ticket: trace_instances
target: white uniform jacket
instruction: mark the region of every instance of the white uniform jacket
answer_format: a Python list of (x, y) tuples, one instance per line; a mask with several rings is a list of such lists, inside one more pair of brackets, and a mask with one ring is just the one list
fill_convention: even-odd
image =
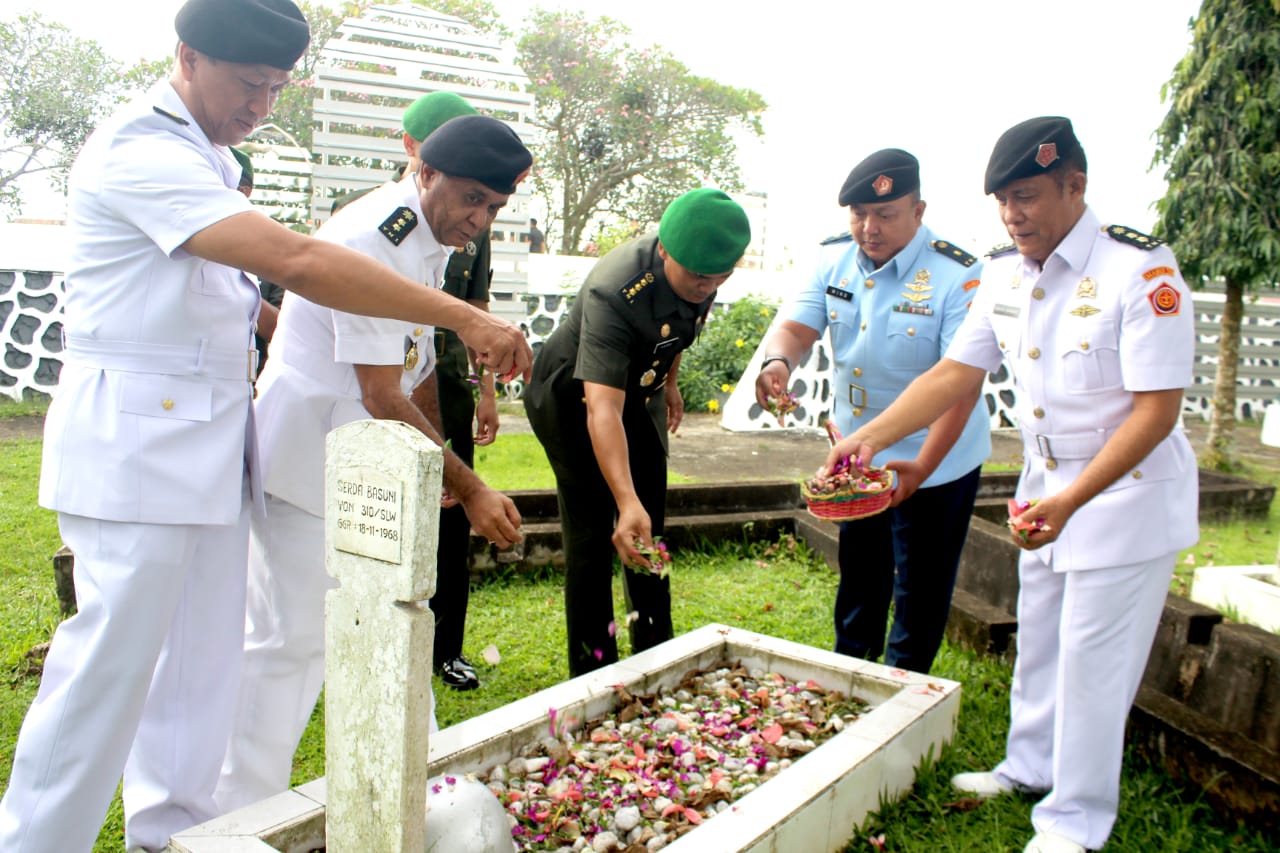
[[(1016, 382), (1017, 418), (1024, 440), (1025, 467), (1016, 493), (1021, 501), (1054, 495), (1073, 482), (1132, 410), (1134, 392), (1185, 388), (1191, 383), (1195, 344), (1193, 300), (1169, 248), (1120, 226), (1104, 227), (1089, 208), (1039, 270), (1015, 251), (995, 255), (986, 265), (973, 307), (946, 354), (948, 358), (993, 372), (1004, 358)], [(1057, 571), (1102, 568), (1149, 560), (1193, 545), (1198, 539), (1198, 473), (1193, 452), (1180, 423), (1149, 455), (1077, 511), (1055, 542), (1035, 552)]]
[[(323, 515), (325, 438), (330, 430), (351, 421), (369, 418), (353, 365), (404, 365), (400, 387), (407, 396), (434, 367), (435, 356), (432, 326), (355, 315), (319, 306), (289, 292), (284, 298), (265, 367), (259, 379), (256, 418), (266, 492), (318, 516)], [(416, 182), (413, 176), (387, 184), (343, 208), (317, 231), (317, 237), (355, 249), (430, 287), (440, 287), (451, 250), (439, 245), (422, 213)]]
[(168, 81), (162, 81), (143, 97), (117, 112), (90, 136), (69, 175), (68, 218), (71, 253), (66, 276), (64, 361), (57, 392), (46, 419), (39, 503), (61, 512), (120, 522), (232, 524), (240, 515), (251, 393), (253, 326), (259, 304), (257, 288), (238, 270), (195, 257), (180, 248), (192, 235), (221, 220), (252, 209), (237, 187), (240, 170), (226, 148), (209, 142)]

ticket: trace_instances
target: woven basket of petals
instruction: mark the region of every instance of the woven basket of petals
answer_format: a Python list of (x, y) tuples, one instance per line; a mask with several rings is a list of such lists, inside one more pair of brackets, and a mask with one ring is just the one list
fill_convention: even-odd
[(801, 491), (811, 515), (825, 520), (842, 521), (864, 518), (878, 513), (888, 508), (891, 501), (893, 480), (891, 471), (866, 465), (860, 468), (846, 464), (839, 466), (827, 477), (814, 477), (801, 483)]

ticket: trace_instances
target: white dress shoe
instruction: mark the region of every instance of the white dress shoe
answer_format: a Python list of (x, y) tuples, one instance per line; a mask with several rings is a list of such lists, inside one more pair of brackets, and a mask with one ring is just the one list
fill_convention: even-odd
[(1048, 832), (1040, 832), (1035, 835), (1024, 849), (1024, 853), (1086, 853), (1085, 847), (1060, 835)]
[(1013, 786), (1002, 783), (992, 771), (968, 772), (955, 775), (951, 781), (952, 787), (958, 791), (982, 799), (989, 799), (1015, 790)]

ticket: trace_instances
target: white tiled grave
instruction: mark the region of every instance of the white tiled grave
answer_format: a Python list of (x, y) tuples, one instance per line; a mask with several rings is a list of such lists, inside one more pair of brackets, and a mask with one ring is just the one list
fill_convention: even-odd
[(1239, 621), (1257, 626), (1274, 633), (1280, 633), (1280, 586), (1270, 580), (1277, 573), (1274, 566), (1254, 565), (1250, 566), (1232, 566), (1202, 567), (1195, 570), (1190, 596), (1193, 601), (1213, 607)]
[[(440, 731), (430, 739), (430, 775), (480, 772), (514, 757), (523, 745), (539, 739), (547, 732), (550, 709), (556, 709), (558, 720), (586, 721), (603, 717), (616, 709), (615, 685), (621, 683), (634, 695), (676, 685), (689, 670), (709, 668), (722, 661), (740, 661), (750, 670), (772, 671), (797, 681), (809, 680), (868, 702), (872, 709), (783, 772), (735, 802), (733, 806), (663, 849), (672, 853), (706, 853), (710, 850), (749, 853), (816, 853), (842, 850), (868, 813), (909, 790), (921, 763), (938, 758), (942, 745), (953, 737), (960, 706), (959, 683), (899, 670), (764, 635), (712, 624), (592, 673), (571, 680)], [(323, 778), (174, 836), (168, 849), (174, 853), (305, 853), (324, 845), (324, 782)]]

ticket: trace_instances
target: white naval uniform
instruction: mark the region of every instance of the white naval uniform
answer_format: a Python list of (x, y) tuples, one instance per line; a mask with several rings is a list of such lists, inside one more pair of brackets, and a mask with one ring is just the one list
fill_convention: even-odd
[[(1166, 597), (1176, 553), (1198, 541), (1198, 475), (1194, 454), (1180, 424), (1149, 455), (1077, 511), (1052, 544), (1020, 554), (1019, 637), (1006, 758), (994, 771), (1004, 784), (1050, 792), (1031, 813), (1036, 831), (1056, 833), (1094, 850), (1104, 844), (1116, 817), (1125, 722), (1139, 685)], [(1073, 482), (1131, 412), (1134, 392), (1185, 388), (1191, 380), (1195, 341), (1192, 299), (1168, 247), (1142, 248), (1154, 242), (1130, 231), (1129, 243), (1110, 235), (1089, 208), (1040, 269), (1014, 252), (990, 259), (969, 316), (947, 352), (948, 358), (994, 372), (1003, 357), (1014, 375), (1026, 463), (1016, 492), (1019, 500), (1052, 496)]]
[[(325, 571), (323, 517), (325, 437), (334, 427), (373, 416), (364, 408), (354, 365), (404, 365), (400, 388), (407, 396), (434, 368), (433, 327), (349, 314), (321, 307), (293, 294), (285, 295), (254, 405), (269, 509), (265, 523), (254, 520), (250, 544), (243, 673), (234, 726), (217, 792), (217, 804), (227, 811), (287, 790), (293, 755), (318, 697), (324, 676), (324, 596), (336, 583)], [(439, 245), (422, 213), (415, 177), (385, 185), (345, 207), (319, 230), (316, 237), (361, 251), (415, 281), (439, 288), (451, 249)], [(406, 234), (397, 245), (387, 234), (398, 236)], [(405, 356), (411, 347), (417, 358)]]
[(117, 112), (91, 134), (69, 175), (68, 214), (71, 254), (66, 277), (64, 367), (46, 420), (39, 503), (58, 512), (63, 541), (74, 551), (78, 613), (60, 625), (54, 636), (39, 691), (22, 727), (8, 789), (0, 808), (0, 851), (70, 853), (90, 850), (123, 769), (127, 847), (160, 850), (171, 834), (217, 815), (212, 796), (231, 718), (231, 698), (238, 675), (248, 521), (246, 467), (253, 455), (251, 418), (252, 328), (259, 303), (256, 287), (238, 270), (202, 260), (179, 248), (196, 233), (251, 206), (236, 189), (240, 170), (226, 148), (208, 141), (167, 80)]

